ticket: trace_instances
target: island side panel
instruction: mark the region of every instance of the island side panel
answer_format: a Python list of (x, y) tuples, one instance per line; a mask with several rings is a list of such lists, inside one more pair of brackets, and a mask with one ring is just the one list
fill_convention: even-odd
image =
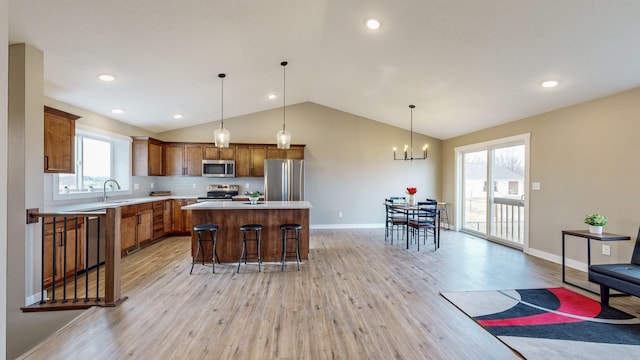
[[(263, 261), (277, 261), (281, 260), (282, 240), (280, 225), (286, 223), (297, 223), (303, 226), (300, 235), (300, 253), (303, 260), (308, 259), (309, 245), (309, 209), (228, 209), (222, 210), (208, 209), (198, 210), (193, 208), (192, 215), (192, 225), (211, 223), (219, 225), (216, 250), (218, 257), (222, 263), (233, 263), (239, 260), (242, 248), (242, 233), (239, 229), (241, 225), (253, 223), (262, 225), (261, 250)], [(206, 256), (205, 263), (210, 262), (211, 243), (207, 241), (203, 243)], [(192, 257), (195, 256), (197, 245), (197, 235), (194, 231), (192, 235)], [(199, 255), (197, 261), (202, 262), (202, 256)], [(251, 252), (253, 252), (253, 244), (249, 244)], [(293, 245), (288, 245), (289, 249), (293, 250)], [(294, 259), (290, 255), (289, 260)]]

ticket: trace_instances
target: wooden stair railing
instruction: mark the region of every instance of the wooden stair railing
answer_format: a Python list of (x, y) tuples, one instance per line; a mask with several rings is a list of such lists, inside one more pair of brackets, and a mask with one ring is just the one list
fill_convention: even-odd
[[(48, 213), (28, 212), (28, 222), (42, 221), (41, 260), (41, 300), (20, 309), (24, 312), (52, 311), (85, 309), (94, 306), (116, 306), (128, 298), (122, 296), (120, 292), (121, 259), (120, 232), (121, 208), (115, 207), (97, 211)], [(97, 219), (97, 242), (89, 241), (91, 227), (89, 219)], [(95, 266), (89, 266), (91, 246), (95, 246)], [(104, 263), (100, 261), (100, 242), (104, 242)], [(104, 227), (104, 239), (101, 238), (100, 227)], [(50, 217), (51, 223), (46, 223)]]

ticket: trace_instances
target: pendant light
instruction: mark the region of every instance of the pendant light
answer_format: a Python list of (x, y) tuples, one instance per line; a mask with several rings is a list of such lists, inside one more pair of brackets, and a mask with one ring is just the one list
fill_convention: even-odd
[(291, 136), (290, 132), (286, 131), (286, 67), (288, 63), (287, 61), (284, 61), (279, 64), (283, 67), (283, 125), (282, 130), (277, 132), (276, 136), (277, 146), (278, 149), (289, 149), (291, 141)]
[(412, 149), (413, 147), (413, 125), (412, 127), (413, 121), (413, 110), (415, 107), (415, 105), (409, 105), (410, 110), (411, 114), (410, 133), (410, 145), (404, 145), (404, 158), (396, 158), (396, 149), (394, 146), (393, 150), (394, 156), (394, 160), (422, 160), (427, 159), (427, 151), (428, 145), (424, 145), (422, 149), (423, 152), (422, 157), (413, 157)]
[(224, 105), (224, 79), (226, 76), (223, 72), (217, 75), (221, 80), (221, 121), (220, 128), (215, 130), (214, 133), (215, 146), (219, 148), (229, 148), (230, 135), (229, 131), (224, 128), (224, 111), (223, 113)]

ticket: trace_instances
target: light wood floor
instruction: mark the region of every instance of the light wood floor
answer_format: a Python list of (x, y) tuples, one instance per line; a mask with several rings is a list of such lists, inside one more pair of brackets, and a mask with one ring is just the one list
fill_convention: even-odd
[[(289, 263), (283, 274), (278, 264), (265, 264), (260, 274), (255, 265), (243, 266), (240, 274), (235, 274), (235, 264), (216, 265), (217, 274), (212, 274), (210, 266), (197, 265), (190, 276), (189, 237), (170, 238), (124, 258), (123, 293), (130, 298), (117, 308), (92, 308), (36, 348), (24, 355), (26, 359), (399, 359), (510, 359), (517, 358), (510, 350), (440, 296), (440, 292), (561, 286), (560, 266), (525, 255), (518, 251), (449, 230), (442, 233), (441, 248), (436, 252), (429, 246), (407, 250), (398, 242), (393, 246), (385, 242), (383, 229), (357, 230), (311, 230), (310, 258), (298, 273), (294, 263)], [(612, 306), (631, 313), (638, 313), (640, 302), (637, 298), (612, 298)], [(585, 277), (585, 273), (571, 272), (572, 277)]]

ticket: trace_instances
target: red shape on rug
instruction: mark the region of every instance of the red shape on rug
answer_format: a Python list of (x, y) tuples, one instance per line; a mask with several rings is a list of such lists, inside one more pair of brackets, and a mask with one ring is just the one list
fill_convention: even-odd
[[(601, 311), (601, 307), (599, 303), (591, 299), (563, 288), (551, 288), (547, 289), (558, 298), (560, 305), (558, 309), (544, 309), (548, 311), (554, 311), (584, 317), (595, 318)], [(527, 316), (516, 318), (493, 320), (479, 320), (478, 323), (483, 326), (516, 326), (545, 325), (565, 323), (579, 322), (583, 320), (565, 316), (551, 312), (547, 312), (542, 314)]]

